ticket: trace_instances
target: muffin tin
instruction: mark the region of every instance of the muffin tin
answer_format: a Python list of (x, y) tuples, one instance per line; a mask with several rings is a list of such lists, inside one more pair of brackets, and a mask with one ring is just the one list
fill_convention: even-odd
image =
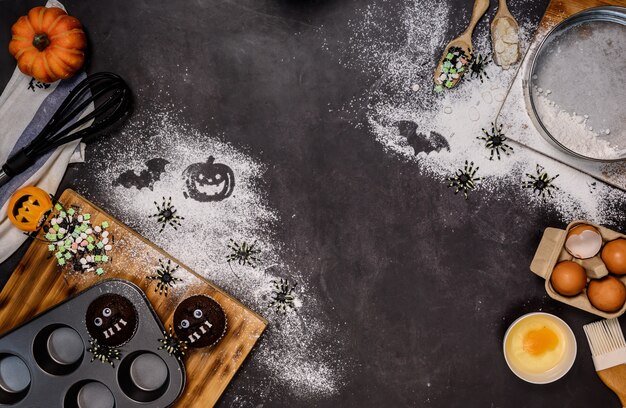
[[(0, 407), (53, 408), (120, 408), (145, 406), (156, 407), (168, 407), (180, 396), (185, 385), (185, 372), (183, 363), (163, 350), (159, 350), (159, 339), (163, 337), (163, 327), (143, 292), (135, 284), (120, 280), (108, 280), (101, 282), (38, 316), (0, 338)], [(113, 359), (114, 366), (97, 360), (92, 361), (90, 336), (86, 328), (85, 314), (89, 305), (100, 296), (109, 293), (120, 295), (131, 301), (138, 315), (137, 329), (130, 340), (118, 348), (120, 352), (119, 360)]]
[[(603, 239), (603, 245), (610, 241), (620, 238), (626, 238), (626, 235), (584, 220), (577, 220), (570, 223), (565, 230), (554, 228), (546, 228), (530, 266), (532, 272), (545, 279), (545, 285), (546, 291), (551, 298), (594, 314), (607, 319), (619, 317), (626, 311), (626, 303), (619, 311), (612, 313), (604, 312), (593, 307), (586, 295), (586, 288), (581, 294), (570, 297), (559, 294), (552, 286), (550, 280), (553, 269), (558, 262), (569, 260), (574, 261), (584, 267), (588, 277), (593, 279), (597, 279), (607, 275), (608, 271), (600, 258), (600, 254), (588, 259), (575, 259), (564, 247), (568, 232), (573, 228), (581, 224), (590, 225), (598, 229)], [(626, 275), (622, 276), (614, 276), (626, 285)]]

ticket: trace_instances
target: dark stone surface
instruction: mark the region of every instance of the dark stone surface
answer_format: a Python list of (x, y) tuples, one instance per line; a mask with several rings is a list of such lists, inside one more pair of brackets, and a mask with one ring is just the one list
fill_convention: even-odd
[[(198, 128), (227, 133), (234, 146), (245, 145), (256, 159), (269, 164), (266, 176), (269, 201), (283, 219), (276, 236), (291, 245), (287, 261), (310, 273), (310, 290), (325, 306), (325, 313), (345, 330), (349, 355), (345, 355), (346, 384), (337, 395), (309, 402), (281, 387), (269, 391), (270, 400), (262, 400), (251, 391), (264, 374), (255, 368), (254, 353), (247, 362), (245, 373), (234, 378), (219, 406), (242, 406), (237, 401), (254, 401), (244, 406), (393, 407), (600, 407), (619, 406), (618, 400), (596, 377), (581, 325), (597, 320), (594, 316), (552, 301), (545, 294), (542, 281), (527, 269), (545, 226), (564, 226), (567, 220), (551, 208), (533, 209), (519, 200), (518, 185), (494, 198), (479, 190), (467, 201), (455, 195), (443, 184), (421, 174), (416, 164), (404, 163), (386, 155), (365, 127), (354, 127), (364, 117), (342, 118), (329, 110), (339, 108), (377, 79), (340, 65), (335, 57), (322, 49), (319, 28), (324, 26), (324, 35), (337, 42), (349, 34), (347, 23), (366, 2), (329, 0), (135, 1), (67, 1), (68, 8), (86, 24), (92, 44), (90, 71), (111, 70), (125, 77), (133, 88), (142, 90), (134, 113), (150, 121), (150, 107), (156, 103), (185, 107), (185, 119)], [(543, 386), (525, 384), (509, 371), (502, 356), (502, 337), (507, 326), (521, 314), (539, 310), (555, 313), (571, 325), (578, 340), (579, 355), (572, 370), (559, 382)], [(86, 164), (70, 166), (59, 192), (71, 186), (97, 203), (107, 202), (104, 194), (74, 180), (99, 159), (92, 146)], [(8, 43), (10, 24), (37, 1), (0, 0), (0, 44)], [(14, 65), (8, 53), (0, 52), (0, 86), (7, 82)], [(0, 280), (4, 283), (26, 247), (0, 266)], [(471, 1), (450, 0), (459, 12), (469, 13)], [(180, 66), (188, 67), (191, 82), (178, 81)], [(533, 7), (526, 11), (539, 17), (543, 7)], [(113, 132), (110, 144), (124, 142)]]

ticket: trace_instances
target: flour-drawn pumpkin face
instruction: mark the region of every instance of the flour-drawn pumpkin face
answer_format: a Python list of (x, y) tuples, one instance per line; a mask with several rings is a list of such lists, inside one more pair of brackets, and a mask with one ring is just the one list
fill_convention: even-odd
[(137, 312), (131, 301), (124, 297), (116, 294), (109, 293), (101, 296), (94, 300), (88, 307), (86, 315), (86, 324), (89, 334), (101, 344), (112, 347), (117, 347), (129, 341), (133, 336), (137, 327)]
[(174, 319), (175, 331), (179, 339), (186, 341), (190, 347), (198, 348), (211, 346), (217, 343), (223, 336), (226, 330), (227, 322), (225, 314), (221, 306), (214, 300), (208, 296), (200, 295), (196, 295), (186, 299), (178, 305), (174, 313)]
[(13, 194), (9, 202), (7, 210), (9, 220), (18, 228), (24, 231), (31, 232), (38, 230), (46, 219), (53, 206), (50, 196), (43, 190), (37, 187), (29, 186), (20, 189)]
[(189, 197), (197, 201), (203, 202), (220, 201), (230, 196), (234, 189), (235, 183), (234, 174), (231, 168), (225, 164), (213, 162), (215, 160), (211, 155), (205, 163), (194, 163), (187, 167), (183, 173), (183, 177), (186, 187), (185, 198)]

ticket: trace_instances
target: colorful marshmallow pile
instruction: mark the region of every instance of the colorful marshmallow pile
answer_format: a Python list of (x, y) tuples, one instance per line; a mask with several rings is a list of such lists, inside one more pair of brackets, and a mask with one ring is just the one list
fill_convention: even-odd
[(471, 57), (466, 54), (463, 49), (456, 47), (450, 47), (445, 57), (442, 67), (442, 73), (436, 80), (435, 92), (441, 92), (444, 88), (452, 88), (466, 70), (466, 68), (469, 64)]
[(58, 265), (62, 266), (71, 263), (76, 271), (85, 272), (93, 272), (100, 276), (106, 273), (101, 265), (111, 260), (108, 252), (112, 250), (112, 237), (107, 230), (109, 224), (106, 220), (97, 226), (92, 226), (90, 213), (80, 214), (80, 209), (72, 207), (66, 210), (61, 204), (57, 203), (54, 208), (58, 213), (52, 216), (47, 227), (45, 237), (49, 242), (48, 249), (57, 259)]

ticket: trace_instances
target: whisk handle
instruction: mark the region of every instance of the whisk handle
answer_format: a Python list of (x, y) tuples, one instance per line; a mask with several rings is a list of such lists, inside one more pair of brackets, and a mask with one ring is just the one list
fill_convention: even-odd
[(5, 170), (0, 169), (0, 187), (1, 187), (7, 183), (11, 178), (11, 177), (7, 175), (4, 171)]
[(4, 175), (5, 182), (2, 182), (3, 178), (0, 176), (0, 186), (4, 184), (11, 178), (24, 171), (34, 163), (35, 159), (30, 156), (26, 148), (22, 148), (8, 159), (6, 163), (1, 167), (3, 176)]

